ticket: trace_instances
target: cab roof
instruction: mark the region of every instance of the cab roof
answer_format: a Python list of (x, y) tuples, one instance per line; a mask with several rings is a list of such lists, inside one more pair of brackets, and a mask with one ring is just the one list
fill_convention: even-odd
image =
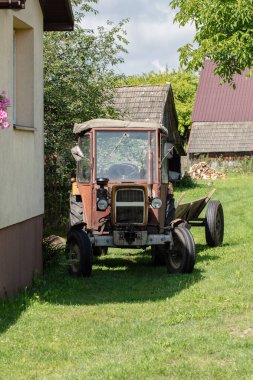
[(81, 123), (76, 123), (74, 126), (73, 130), (74, 134), (79, 134), (84, 133), (89, 130), (93, 128), (104, 129), (108, 128), (112, 128), (119, 129), (117, 128), (133, 129), (137, 128), (150, 129), (160, 129), (163, 133), (168, 134), (168, 131), (162, 124), (154, 122), (142, 122), (122, 120), (108, 119), (94, 119)]

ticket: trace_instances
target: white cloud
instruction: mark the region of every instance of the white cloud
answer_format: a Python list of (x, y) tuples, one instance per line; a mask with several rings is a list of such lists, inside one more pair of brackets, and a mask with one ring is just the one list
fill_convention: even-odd
[(194, 33), (194, 29), (191, 25), (184, 28), (179, 28), (178, 24), (173, 23), (174, 13), (164, 0), (128, 0), (127, 2), (122, 0), (101, 0), (97, 6), (99, 13), (98, 15), (86, 15), (84, 22), (84, 27), (94, 28), (99, 25), (106, 25), (106, 20), (110, 20), (116, 22), (126, 18), (130, 19), (128, 24), (126, 25), (127, 37), (129, 44), (127, 48), (129, 53), (125, 57), (125, 63), (118, 66), (118, 71), (128, 75), (145, 73), (155, 69), (159, 71), (167, 66), (170, 68), (178, 68), (179, 64), (178, 52), (178, 48), (188, 42), (192, 41)]
[(161, 65), (159, 61), (160, 60), (155, 59), (157, 60), (152, 61), (152, 64), (156, 70), (156, 71), (161, 72), (165, 72), (166, 70), (166, 66)]

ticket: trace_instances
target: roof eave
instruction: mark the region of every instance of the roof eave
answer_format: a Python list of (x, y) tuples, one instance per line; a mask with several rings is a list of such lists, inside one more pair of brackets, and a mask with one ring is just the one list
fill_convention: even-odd
[(21, 9), (25, 9), (25, 4), (26, 0), (0, 0), (0, 9), (14, 9), (16, 10)]
[(66, 7), (65, 8), (66, 10), (66, 14), (63, 21), (59, 15), (58, 12), (47, 11), (47, 5), (49, 0), (39, 0), (43, 14), (44, 18), (44, 31), (72, 31), (74, 28), (74, 16), (73, 14), (71, 5), (70, 0), (60, 0), (60, 4), (61, 4)]
[(73, 31), (74, 27), (74, 25), (70, 25), (69, 23), (48, 23), (44, 22), (44, 31)]

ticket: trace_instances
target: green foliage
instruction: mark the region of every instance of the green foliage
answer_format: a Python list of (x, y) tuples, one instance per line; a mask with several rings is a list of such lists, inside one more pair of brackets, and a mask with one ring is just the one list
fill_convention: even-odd
[(111, 98), (117, 77), (114, 72), (113, 67), (122, 61), (121, 53), (125, 52), (123, 45), (126, 43), (125, 39), (122, 35), (124, 22), (122, 21), (118, 25), (110, 27), (109, 31), (102, 27), (98, 29), (98, 34), (91, 30), (84, 30), (77, 26), (74, 32), (56, 33), (46, 34), (44, 40), (45, 102), (45, 150), (47, 154), (65, 151), (65, 143), (72, 139), (72, 128), (74, 123), (83, 121), (98, 117), (105, 117), (111, 114), (112, 110), (105, 107), (105, 103)]
[(193, 44), (187, 44), (183, 47), (179, 49), (180, 53), (180, 62), (191, 70), (196, 71), (202, 66), (205, 59), (210, 59), (217, 64), (216, 73), (220, 75), (225, 81), (232, 81), (232, 77), (234, 73), (241, 73), (244, 69), (253, 67), (253, 52), (252, 48), (253, 42), (253, 30), (252, 26), (253, 12), (253, 0), (231, 0), (227, 1), (221, 0), (172, 0), (170, 4), (172, 8), (177, 10), (175, 21), (184, 26), (188, 23), (194, 23), (196, 30)]
[(146, 74), (131, 76), (125, 78), (120, 81), (118, 85), (133, 85), (156, 84), (162, 84), (169, 83), (171, 84), (175, 100), (175, 103), (178, 116), (179, 128), (179, 132), (183, 137), (185, 142), (187, 142), (189, 136), (189, 132), (191, 125), (191, 115), (193, 107), (198, 81), (198, 77), (195, 75), (185, 71), (174, 71), (170, 72), (167, 70), (164, 72), (156, 73), (152, 71)]
[(44, 72), (45, 136), (45, 159), (46, 211), (45, 227), (50, 222), (47, 218), (48, 214), (55, 217), (55, 223), (61, 223), (63, 216), (66, 220), (67, 215), (57, 215), (53, 210), (61, 198), (66, 199), (66, 187), (64, 183), (74, 174), (75, 163), (70, 154), (70, 148), (76, 143), (72, 131), (74, 123), (82, 122), (93, 118), (110, 117), (115, 114), (112, 108), (106, 105), (111, 98), (118, 77), (114, 71), (114, 67), (121, 62), (126, 51), (125, 47), (127, 43), (125, 36), (124, 25), (126, 20), (120, 22), (116, 25), (109, 22), (106, 28), (101, 26), (96, 30), (83, 29), (80, 25), (87, 11), (97, 12), (91, 7), (97, 0), (72, 0), (76, 24), (74, 32), (58, 32), (46, 33), (44, 37)]
[(75, 23), (80, 23), (85, 16), (87, 12), (92, 12), (96, 14), (97, 14), (97, 12), (93, 5), (98, 3), (98, 0), (71, 0), (71, 3), (74, 15), (75, 21)]
[(242, 174), (251, 173), (253, 173), (253, 157), (247, 157), (241, 160), (240, 160), (237, 171)]
[(243, 158), (238, 157), (238, 159), (233, 161), (232, 164), (228, 164), (223, 162), (220, 166), (223, 167), (225, 173), (233, 174), (231, 173), (246, 174), (253, 173), (253, 157), (241, 157)]
[(185, 174), (182, 178), (180, 182), (176, 187), (178, 186), (181, 189), (179, 190), (184, 190), (196, 187), (197, 185), (196, 181), (192, 179), (190, 175), (186, 173)]

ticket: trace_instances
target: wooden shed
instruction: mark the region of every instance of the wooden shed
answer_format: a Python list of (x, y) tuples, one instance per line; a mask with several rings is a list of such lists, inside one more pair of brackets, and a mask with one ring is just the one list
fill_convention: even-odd
[(253, 78), (246, 77), (247, 71), (239, 75), (234, 76), (235, 89), (231, 84), (221, 84), (221, 79), (214, 74), (215, 64), (210, 61), (206, 61), (200, 75), (200, 78), (192, 116), (192, 127), (189, 140), (188, 151), (191, 159), (200, 155), (208, 155), (210, 158), (223, 157), (228, 160), (234, 160), (243, 157), (252, 155), (253, 149)]
[(169, 168), (171, 176), (179, 177), (181, 170), (180, 156), (186, 155), (185, 153), (178, 130), (178, 121), (171, 84), (165, 84), (163, 85), (147, 85), (125, 86), (117, 88), (115, 96), (113, 100), (113, 107), (121, 116), (125, 120), (147, 122), (157, 122), (164, 126), (169, 131), (169, 140), (175, 147), (174, 157), (169, 161), (171, 166)]

